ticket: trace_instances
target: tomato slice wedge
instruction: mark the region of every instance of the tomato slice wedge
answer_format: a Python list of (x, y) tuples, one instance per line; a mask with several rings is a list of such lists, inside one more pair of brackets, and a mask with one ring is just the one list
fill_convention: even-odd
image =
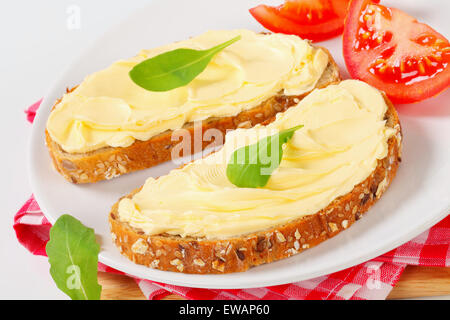
[(336, 36), (342, 33), (345, 18), (350, 0), (287, 0), (284, 4), (276, 7), (261, 5), (251, 9), (250, 12), (254, 18), (266, 28), (274, 32), (297, 35), (302, 38), (309, 39), (313, 41), (322, 41)]
[(385, 92), (394, 103), (408, 103), (420, 101), (438, 94), (448, 88), (450, 84), (450, 45), (447, 39), (429, 26), (419, 22), (413, 17), (395, 8), (389, 8), (375, 3), (369, 0), (353, 0), (350, 5), (344, 28), (343, 43), (343, 52), (346, 65), (351, 76), (364, 81)]

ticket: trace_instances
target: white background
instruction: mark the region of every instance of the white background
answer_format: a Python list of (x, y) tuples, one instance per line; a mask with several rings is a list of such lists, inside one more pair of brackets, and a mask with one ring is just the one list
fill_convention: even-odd
[[(135, 10), (145, 5), (149, 0), (122, 1), (118, 0), (17, 0), (2, 2), (0, 13), (0, 89), (1, 112), (0, 139), (2, 144), (0, 162), (1, 177), (0, 182), (0, 195), (3, 210), (0, 214), (0, 299), (66, 299), (65, 295), (56, 288), (49, 274), (49, 265), (46, 258), (33, 256), (17, 242), (12, 226), (14, 214), (31, 194), (27, 169), (28, 142), (32, 126), (27, 123), (23, 109), (41, 98), (66, 66), (79, 55), (82, 50), (109, 28)], [(77, 30), (68, 30), (67, 23), (69, 15), (67, 11), (73, 4), (81, 8), (81, 28)]]
[[(3, 152), (0, 158), (0, 192), (3, 210), (0, 214), (0, 299), (66, 299), (65, 295), (56, 288), (48, 272), (49, 266), (46, 258), (33, 256), (17, 243), (12, 227), (14, 214), (32, 193), (28, 182), (27, 159), (28, 141), (31, 127), (26, 121), (24, 109), (42, 97), (64, 68), (87, 46), (111, 26), (115, 24), (133, 11), (145, 5), (149, 0), (120, 1), (116, 0), (57, 0), (15, 0), (2, 4), (0, 15), (0, 93), (2, 108), (2, 117), (0, 131)], [(75, 5), (81, 10), (81, 24), (79, 29), (71, 30), (67, 26), (69, 15), (68, 10)], [(442, 5), (448, 1), (430, 0), (426, 1), (413, 1), (426, 8), (432, 5), (444, 15), (448, 15), (448, 10), (442, 10)], [(426, 10), (416, 10), (408, 12), (433, 26), (433, 21), (427, 20)], [(446, 19), (447, 25), (440, 26), (439, 31), (448, 37), (450, 29), (450, 19)], [(396, 0), (397, 7), (405, 8), (410, 0)]]

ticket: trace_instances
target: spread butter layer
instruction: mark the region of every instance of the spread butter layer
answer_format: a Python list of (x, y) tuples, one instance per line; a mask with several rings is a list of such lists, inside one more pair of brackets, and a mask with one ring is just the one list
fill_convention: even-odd
[[(249, 129), (239, 129), (227, 134), (223, 148), (211, 155), (198, 160), (157, 179), (149, 178), (141, 190), (130, 199), (126, 197), (119, 202), (118, 212), (120, 220), (142, 230), (149, 235), (164, 233), (183, 236), (204, 237), (210, 239), (234, 237), (258, 231), (289, 222), (303, 216), (313, 214), (324, 208), (335, 199), (352, 191), (353, 187), (366, 179), (377, 166), (377, 161), (387, 156), (389, 139), (396, 131), (387, 127), (384, 116), (388, 108), (381, 93), (367, 84), (356, 80), (348, 80), (312, 92), (297, 105), (278, 115), (275, 121), (266, 127), (259, 126)], [(226, 167), (231, 155), (237, 148), (254, 143), (264, 137), (300, 124), (304, 125), (284, 147), (282, 160), (264, 188), (239, 188), (230, 183), (226, 175)]]
[[(107, 68), (88, 76), (73, 92), (66, 94), (52, 112), (48, 120), (47, 129), (52, 139), (68, 153), (82, 153), (106, 147), (126, 147), (138, 140), (145, 141), (162, 132), (181, 128), (185, 123), (202, 120), (212, 117), (234, 116), (244, 110), (251, 109), (279, 92), (289, 95), (299, 95), (313, 89), (328, 65), (328, 55), (322, 50), (313, 48), (308, 42), (292, 35), (274, 34), (265, 35), (246, 30), (234, 30), (232, 31), (210, 31), (188, 40), (163, 46), (155, 49), (141, 51), (136, 57), (116, 62)], [(207, 49), (231, 39), (240, 34), (242, 38), (215, 56), (205, 70), (187, 86), (164, 92), (150, 92), (136, 85), (129, 77), (129, 72), (136, 64), (162, 53), (179, 48), (188, 48), (200, 50)]]

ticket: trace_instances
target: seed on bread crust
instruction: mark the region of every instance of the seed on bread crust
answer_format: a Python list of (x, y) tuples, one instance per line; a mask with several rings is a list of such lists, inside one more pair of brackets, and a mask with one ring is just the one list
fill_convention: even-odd
[(285, 252), (287, 256), (291, 256), (296, 254), (299, 252), (293, 248), (291, 248), (285, 251)]
[(160, 262), (160, 260), (156, 259), (154, 260), (153, 260), (149, 266), (149, 267), (154, 269), (158, 267)]
[(348, 220), (343, 220), (341, 224), (344, 229), (346, 229), (348, 226)]
[(275, 231), (276, 236), (278, 241), (281, 242), (285, 242), (286, 240), (284, 236), (281, 232), (277, 231)]
[(244, 121), (246, 122), (239, 123), (237, 127), (238, 128), (247, 128), (247, 129), (252, 127), (252, 125), (251, 121)]
[(267, 242), (265, 237), (259, 237), (257, 242), (256, 249), (257, 252), (261, 252), (265, 250), (267, 246)]
[(382, 193), (384, 192), (388, 185), (387, 175), (378, 186), (376, 193), (376, 198), (378, 199), (380, 198)]
[(127, 170), (123, 165), (119, 163), (118, 165), (117, 165), (120, 172), (120, 173), (124, 174), (128, 171)]
[(328, 223), (329, 227), (331, 231), (331, 232), (335, 232), (339, 230), (336, 224), (337, 223), (333, 223), (332, 222)]
[(182, 272), (184, 270), (184, 266), (181, 260), (179, 259), (175, 259), (171, 261), (170, 260), (170, 264), (174, 266), (178, 269), (178, 271)]
[(212, 262), (212, 268), (221, 272), (224, 272), (225, 268), (225, 264), (224, 262), (219, 260), (216, 260)]
[(229, 255), (231, 251), (233, 248), (232, 244), (228, 244), (227, 246), (226, 253), (224, 254)]
[(204, 267), (205, 266), (205, 262), (201, 259), (194, 259), (193, 263), (198, 266), (200, 267)]
[(139, 238), (132, 246), (132, 252), (139, 254), (146, 254), (147, 250), (148, 250), (148, 246), (146, 242), (141, 238)]
[(77, 166), (72, 162), (66, 159), (63, 159), (61, 162), (61, 166), (69, 171), (73, 171), (77, 169)]
[(242, 261), (246, 260), (245, 259), (245, 254), (242, 252), (246, 250), (241, 250), (246, 248), (242, 248), (238, 250), (236, 250), (236, 254), (238, 258)]

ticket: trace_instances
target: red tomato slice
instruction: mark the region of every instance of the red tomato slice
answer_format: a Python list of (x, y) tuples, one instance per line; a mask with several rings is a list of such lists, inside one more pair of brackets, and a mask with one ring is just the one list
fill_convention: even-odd
[(450, 46), (448, 40), (429, 26), (418, 21), (400, 10), (379, 5), (369, 0), (353, 0), (350, 5), (344, 28), (343, 43), (344, 58), (349, 72), (352, 77), (362, 80), (385, 92), (394, 103), (408, 103), (420, 101), (436, 95), (449, 87), (450, 83)]
[(276, 7), (261, 5), (251, 9), (250, 12), (257, 21), (261, 23), (264, 27), (274, 32), (297, 35), (301, 37), (315, 41), (319, 41), (329, 39), (342, 33), (343, 27), (348, 5), (350, 0), (287, 0), (283, 5)]

